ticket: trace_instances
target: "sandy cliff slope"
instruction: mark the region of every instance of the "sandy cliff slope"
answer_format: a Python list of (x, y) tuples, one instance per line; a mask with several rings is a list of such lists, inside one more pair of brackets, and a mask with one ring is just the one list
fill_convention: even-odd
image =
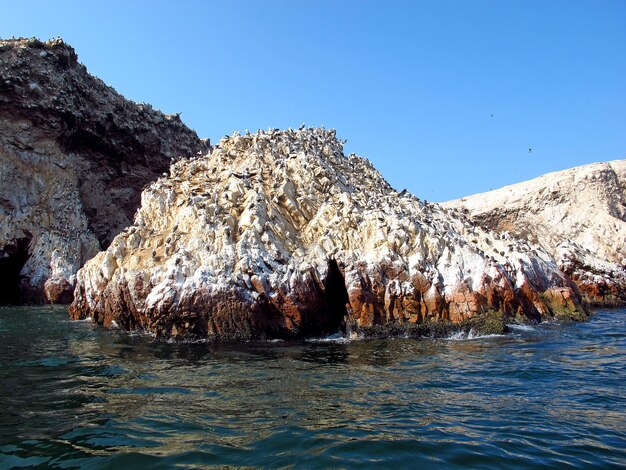
[(505, 187), (498, 190), (463, 198), (443, 204), (448, 208), (465, 209), (472, 220), (485, 229), (510, 234), (539, 244), (558, 261), (559, 267), (573, 279), (579, 288), (585, 302), (591, 305), (623, 305), (626, 301), (626, 159), (608, 162), (591, 164), (545, 175), (533, 180)]
[(0, 303), (43, 302), (71, 302), (75, 271), (102, 248), (106, 248), (115, 235), (130, 224), (140, 201), (141, 190), (168, 169), (173, 159), (183, 156), (189, 157), (208, 148), (177, 116), (162, 114), (149, 106), (128, 101), (98, 79), (88, 74), (84, 66), (78, 63), (74, 50), (60, 40), (42, 42), (35, 39), (0, 40)]
[(500, 332), (504, 321), (586, 317), (573, 286), (546, 251), (529, 242), (484, 230), (467, 219), (461, 210), (449, 210), (393, 190), (368, 161), (354, 155), (346, 156), (334, 132), (322, 128), (264, 132), (226, 137), (207, 156), (176, 162), (167, 177), (161, 178), (144, 191), (134, 224), (117, 236), (106, 251), (100, 253), (78, 272), (74, 303), (70, 309), (72, 318), (92, 317), (98, 323), (148, 331), (162, 337), (205, 336), (219, 338), (295, 337), (332, 332), (347, 326), (359, 331), (431, 331), (444, 324), (473, 325)]

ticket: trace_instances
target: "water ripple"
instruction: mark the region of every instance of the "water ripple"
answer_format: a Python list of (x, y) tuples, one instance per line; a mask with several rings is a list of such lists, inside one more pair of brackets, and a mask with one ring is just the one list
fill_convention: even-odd
[(138, 467), (153, 468), (177, 466), (195, 468), (213, 465), (243, 467), (391, 467), (499, 468), (558, 467), (581, 468), (624, 468), (626, 464), (626, 310), (602, 310), (587, 324), (516, 326), (508, 336), (413, 340), (409, 339), (348, 341), (337, 336), (306, 342), (273, 342), (218, 345), (206, 343), (181, 344), (156, 342), (152, 338), (101, 330), (86, 322), (67, 322), (61, 308), (0, 309), (0, 397), (4, 406), (0, 412), (0, 466)]

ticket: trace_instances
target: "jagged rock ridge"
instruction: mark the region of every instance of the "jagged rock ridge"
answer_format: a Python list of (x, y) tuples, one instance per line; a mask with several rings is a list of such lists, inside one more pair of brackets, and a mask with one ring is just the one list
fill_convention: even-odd
[(515, 236), (538, 244), (554, 257), (560, 268), (576, 283), (585, 303), (594, 306), (616, 306), (626, 304), (626, 159), (611, 162), (590, 164), (558, 172), (551, 173), (529, 181), (446, 203), (445, 207), (466, 210), (474, 222), (488, 230), (510, 233)]
[(43, 42), (36, 39), (0, 40), (0, 303), (43, 302), (71, 302), (75, 271), (102, 248), (106, 248), (115, 235), (130, 224), (140, 201), (140, 191), (168, 169), (173, 159), (183, 156), (188, 157), (207, 150), (209, 145), (184, 125), (176, 115), (164, 115), (149, 106), (128, 101), (98, 79), (88, 74), (86, 68), (78, 63), (75, 51), (60, 39)]
[(71, 317), (75, 319), (91, 316), (96, 323), (152, 332), (161, 337), (194, 335), (220, 338), (295, 337), (336, 331), (344, 324), (360, 330), (412, 325), (464, 324), (496, 318), (490, 325), (501, 331), (505, 320), (539, 320), (545, 318), (585, 318), (574, 287), (545, 251), (526, 241), (490, 233), (470, 223), (459, 210), (456, 214), (392, 189), (367, 160), (353, 155), (346, 157), (334, 131), (319, 129), (302, 129), (231, 136), (222, 140), (208, 155), (174, 163), (169, 176), (160, 179), (145, 190), (133, 225), (117, 236), (107, 250), (98, 254), (79, 271)]

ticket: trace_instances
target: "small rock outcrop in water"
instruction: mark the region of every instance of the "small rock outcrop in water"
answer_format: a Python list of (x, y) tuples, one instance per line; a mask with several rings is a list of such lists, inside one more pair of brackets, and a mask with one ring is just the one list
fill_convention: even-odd
[(75, 271), (104, 247), (125, 227), (129, 225), (140, 202), (141, 190), (168, 169), (173, 159), (207, 151), (207, 145), (176, 116), (167, 116), (149, 107), (128, 101), (98, 79), (89, 75), (71, 47), (59, 40), (44, 42), (34, 39), (0, 40), (0, 303), (71, 302)]
[(92, 317), (96, 323), (152, 332), (160, 337), (208, 336), (216, 338), (295, 337), (335, 332), (346, 325), (367, 334), (398, 332), (433, 333), (452, 323), (493, 332), (502, 331), (505, 320), (538, 320), (546, 318), (586, 318), (574, 287), (546, 252), (528, 242), (487, 232), (462, 217), (454, 217), (441, 207), (393, 190), (367, 160), (353, 155), (345, 157), (333, 130), (304, 129), (231, 136), (222, 140), (208, 156), (175, 162), (168, 177), (162, 178), (145, 190), (133, 225), (117, 236), (107, 250), (98, 254), (79, 271), (71, 318)]
[(445, 207), (466, 210), (474, 221), (488, 230), (510, 233), (517, 237), (539, 244), (557, 260), (560, 268), (576, 283), (585, 303), (595, 306), (614, 306), (626, 304), (626, 159), (611, 162), (591, 164), (545, 175), (533, 180), (505, 187), (497, 190), (445, 203)]

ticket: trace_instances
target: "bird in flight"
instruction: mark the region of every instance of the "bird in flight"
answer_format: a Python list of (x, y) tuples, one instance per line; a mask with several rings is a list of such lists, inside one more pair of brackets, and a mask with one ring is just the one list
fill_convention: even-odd
[(529, 148), (528, 151), (528, 153), (532, 153), (532, 148)]

